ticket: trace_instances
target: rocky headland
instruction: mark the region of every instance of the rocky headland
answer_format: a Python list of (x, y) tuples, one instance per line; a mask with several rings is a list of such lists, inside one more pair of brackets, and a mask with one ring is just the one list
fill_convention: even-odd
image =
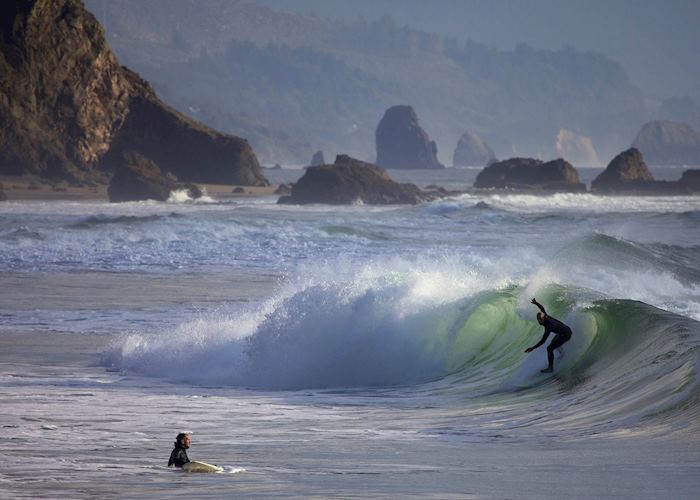
[(32, 175), (55, 182), (65, 181), (72, 185), (107, 181), (130, 153), (136, 153), (149, 160), (164, 172), (170, 172), (187, 182), (233, 183), (260, 186), (268, 185), (255, 155), (246, 140), (216, 132), (178, 113), (160, 101), (151, 87), (135, 73), (119, 65), (105, 40), (103, 29), (79, 0), (9, 0), (0, 4), (0, 175)]

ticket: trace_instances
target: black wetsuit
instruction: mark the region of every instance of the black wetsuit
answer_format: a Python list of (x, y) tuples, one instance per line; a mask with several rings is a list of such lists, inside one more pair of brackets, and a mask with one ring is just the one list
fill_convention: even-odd
[(169, 466), (183, 467), (186, 463), (190, 462), (186, 452), (186, 448), (177, 443), (171, 453), (168, 465)]
[(542, 339), (530, 349), (534, 350), (544, 344), (550, 333), (554, 333), (555, 336), (551, 343), (547, 346), (548, 360), (548, 369), (552, 369), (554, 356), (553, 351), (571, 339), (572, 333), (571, 328), (559, 320), (548, 315), (543, 307), (539, 303), (535, 303), (545, 316), (542, 324), (545, 330)]

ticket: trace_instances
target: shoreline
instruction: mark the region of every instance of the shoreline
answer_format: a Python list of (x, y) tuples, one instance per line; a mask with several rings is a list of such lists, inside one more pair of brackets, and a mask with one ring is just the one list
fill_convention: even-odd
[[(64, 183), (54, 184), (46, 180), (31, 176), (0, 176), (0, 184), (7, 197), (6, 201), (98, 201), (109, 202), (107, 191), (108, 186), (103, 184), (77, 187), (69, 186)], [(436, 198), (447, 198), (466, 194), (487, 196), (492, 195), (530, 195), (544, 197), (560, 194), (573, 194), (615, 197), (683, 197), (700, 195), (698, 192), (688, 193), (667, 191), (621, 190), (611, 192), (558, 190), (503, 188), (483, 188), (447, 189), (441, 186), (431, 185), (420, 189), (427, 194), (437, 195)], [(261, 196), (274, 196), (279, 184), (262, 187), (225, 184), (215, 184), (195, 183), (204, 189), (207, 196), (223, 199), (247, 198)], [(233, 192), (240, 187), (244, 192)], [(439, 194), (442, 189), (444, 194)]]
[[(83, 186), (79, 187), (69, 186), (64, 183), (53, 184), (48, 181), (32, 176), (0, 176), (0, 182), (3, 191), (7, 196), (7, 201), (26, 201), (30, 200), (41, 201), (109, 201), (106, 184), (100, 184), (93, 186)], [(264, 187), (231, 185), (227, 184), (211, 184), (195, 183), (206, 190), (206, 195), (218, 198), (243, 198), (257, 196), (273, 195), (278, 186), (274, 185)], [(239, 187), (245, 191), (241, 193), (232, 192)]]

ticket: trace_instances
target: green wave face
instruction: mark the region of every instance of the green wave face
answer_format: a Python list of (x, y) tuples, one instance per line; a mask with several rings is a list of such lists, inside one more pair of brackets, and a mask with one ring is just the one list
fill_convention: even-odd
[(699, 414), (698, 347), (700, 343), (700, 324), (690, 319), (660, 310), (641, 302), (626, 300), (590, 300), (590, 292), (558, 286), (549, 286), (541, 296), (542, 303), (550, 304), (547, 312), (572, 326), (574, 336), (555, 356), (555, 374), (546, 376), (538, 371), (546, 365), (546, 344), (530, 354), (523, 353), (525, 348), (535, 344), (541, 337), (543, 329), (532, 317), (523, 317), (523, 290), (517, 287), (502, 291), (481, 294), (442, 320), (447, 324), (438, 326), (438, 339), (427, 345), (434, 352), (447, 345), (446, 365), (452, 374), (442, 380), (441, 391), (472, 397), (482, 397), (482, 403), (515, 408), (525, 397), (526, 405), (546, 412), (533, 426), (547, 425), (556, 417), (558, 425), (570, 426), (572, 432), (595, 428), (656, 418), (659, 425), (673, 426), (678, 420)]

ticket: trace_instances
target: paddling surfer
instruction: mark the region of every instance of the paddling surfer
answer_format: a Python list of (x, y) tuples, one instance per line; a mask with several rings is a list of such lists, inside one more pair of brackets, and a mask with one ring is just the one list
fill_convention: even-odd
[(551, 343), (547, 347), (548, 367), (540, 371), (543, 373), (553, 373), (554, 350), (570, 340), (572, 333), (571, 328), (559, 320), (548, 315), (542, 305), (534, 298), (530, 301), (542, 311), (537, 313), (537, 320), (539, 324), (544, 326), (544, 333), (542, 339), (535, 345), (526, 349), (525, 352), (528, 353), (544, 344), (550, 333), (556, 334)]
[(181, 433), (177, 435), (173, 450), (172, 450), (168, 464), (168, 468), (174, 466), (180, 468), (190, 461), (187, 455), (186, 450), (191, 446), (191, 436), (187, 433)]

